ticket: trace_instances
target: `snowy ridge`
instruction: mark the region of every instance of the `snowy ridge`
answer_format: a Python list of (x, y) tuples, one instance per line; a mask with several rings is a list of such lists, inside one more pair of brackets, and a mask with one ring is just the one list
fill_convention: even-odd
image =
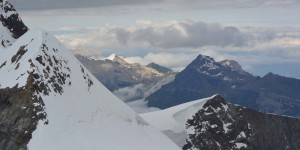
[(116, 55), (117, 54), (112, 54), (105, 59), (107, 59), (113, 61), (115, 59)]
[(23, 87), (28, 83), (28, 79), (32, 76), (37, 87), (34, 96), (40, 97), (42, 101), (33, 105), (43, 106), (43, 112), (36, 112), (45, 114), (46, 119), (39, 121), (37, 128), (33, 133), (28, 145), (29, 150), (75, 149), (102, 149), (115, 150), (126, 149), (135, 150), (133, 149), (156, 150), (160, 149), (169, 150), (179, 149), (175, 144), (161, 133), (149, 125), (132, 110), (117, 98), (95, 79), (79, 61), (53, 36), (42, 30), (31, 30), (22, 36), (10, 47), (4, 50), (2, 57), (0, 59), (0, 74), (2, 78), (0, 80), (0, 88), (13, 87), (18, 84), (18, 87)]
[(153, 126), (162, 131), (170, 138), (179, 146), (181, 147), (185, 144), (185, 140), (187, 136), (186, 124), (187, 120), (192, 118), (194, 114), (195, 114), (201, 109), (202, 109), (204, 104), (209, 100), (213, 99), (216, 95), (214, 95), (214, 96), (190, 102), (175, 106), (164, 110), (147, 113), (141, 114), (140, 116)]

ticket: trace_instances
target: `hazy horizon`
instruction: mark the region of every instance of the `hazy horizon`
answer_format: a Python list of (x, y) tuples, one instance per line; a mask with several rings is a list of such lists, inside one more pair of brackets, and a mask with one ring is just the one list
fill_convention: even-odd
[(145, 64), (153, 62), (178, 70), (183, 68), (199, 54), (209, 55), (219, 61), (225, 59), (233, 59), (239, 62), (245, 70), (256, 75), (262, 76), (269, 72), (300, 79), (300, 31), (298, 14), (300, 13), (300, 2), (295, 0), (236, 0), (220, 1), (190, 0), (186, 1), (180, 0), (126, 0), (120, 1), (88, 0), (84, 1), (70, 0), (61, 1), (51, 0), (40, 1), (36, 0), (15, 0), (11, 2), (20, 14), (22, 19), (29, 28), (43, 28), (52, 33), (69, 48), (86, 55), (95, 55), (99, 57), (104, 57), (114, 53), (124, 56), (127, 61)]

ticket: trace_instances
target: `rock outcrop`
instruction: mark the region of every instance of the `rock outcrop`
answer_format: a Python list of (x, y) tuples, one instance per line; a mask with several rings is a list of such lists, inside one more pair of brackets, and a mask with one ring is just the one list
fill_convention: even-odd
[(212, 150), (230, 150), (234, 149), (261, 150), (293, 150), (300, 149), (300, 120), (295, 118), (280, 116), (272, 114), (267, 114), (250, 109), (227, 103), (221, 96), (217, 96), (207, 102), (193, 117), (187, 121), (187, 127), (188, 133), (187, 144), (182, 148), (185, 150), (207, 149)]

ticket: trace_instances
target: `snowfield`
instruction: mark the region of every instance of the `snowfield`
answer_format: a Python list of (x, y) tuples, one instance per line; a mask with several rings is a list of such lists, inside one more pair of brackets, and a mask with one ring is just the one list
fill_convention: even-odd
[(200, 109), (202, 109), (204, 104), (209, 100), (215, 97), (216, 95), (213, 96), (208, 98), (207, 98), (194, 101), (175, 106), (167, 109), (158, 111), (141, 114), (140, 114), (143, 119), (144, 119), (153, 126), (160, 130), (164, 133), (171, 139), (179, 146), (182, 147), (185, 143), (186, 139), (188, 135), (187, 134), (186, 124), (187, 120), (192, 118), (192, 116), (196, 114)]

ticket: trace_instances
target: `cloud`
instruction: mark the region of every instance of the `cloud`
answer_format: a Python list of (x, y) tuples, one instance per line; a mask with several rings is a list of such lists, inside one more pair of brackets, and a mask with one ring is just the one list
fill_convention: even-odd
[(135, 100), (144, 98), (144, 93), (146, 90), (147, 86), (146, 86), (143, 84), (139, 84), (135, 85), (131, 87), (127, 87), (119, 89), (113, 92), (114, 94), (122, 100), (126, 102)]
[(11, 2), (19, 7), (19, 9), (24, 10), (38, 10), (49, 9), (72, 8), (79, 8), (98, 7), (117, 6), (121, 5), (130, 6), (134, 5), (135, 6), (141, 5), (145, 6), (154, 5), (159, 9), (172, 9), (189, 8), (187, 9), (196, 8), (249, 8), (256, 7), (287, 6), (292, 6), (299, 5), (299, 0), (228, 0), (224, 1), (216, 0), (161, 0), (109, 0), (111, 1), (103, 0), (87, 0), (83, 1), (79, 0), (63, 0), (65, 1), (57, 0), (15, 0)]
[(73, 54), (78, 54), (84, 56), (91, 57), (95, 59), (104, 59), (104, 57), (102, 55), (100, 51), (98, 51), (87, 49), (74, 49), (72, 50)]
[(173, 3), (181, 5), (186, 7), (201, 8), (244, 8), (263, 7), (268, 7), (281, 6), (285, 6), (298, 5), (299, 3), (299, 1), (295, 0), (228, 0), (224, 1), (216, 0), (208, 0), (210, 1), (204, 0), (190, 0), (186, 1), (182, 0), (172, 0), (167, 0), (170, 2), (172, 1)]
[(190, 53), (171, 53), (161, 52), (159, 53), (148, 53), (148, 54), (144, 56), (127, 57), (124, 59), (128, 62), (133, 63), (138, 63), (146, 65), (152, 62), (154, 62), (163, 66), (165, 66), (170, 68), (176, 71), (180, 71), (181, 70), (194, 59), (195, 59), (198, 54), (199, 54), (198, 52)]
[(105, 0), (83, 0), (85, 1), (79, 0), (62, 0), (64, 1), (58, 0), (25, 0), (27, 1), (21, 0), (15, 0), (11, 2), (19, 7), (19, 9), (24, 10), (36, 10), (51, 9), (70, 8), (78, 8), (97, 7), (113, 6), (118, 5), (125, 5), (142, 4), (155, 3), (160, 1), (162, 0), (109, 0), (111, 1)]
[(112, 49), (152, 48), (172, 49), (177, 48), (199, 48), (207, 46), (230, 47), (239, 47), (252, 46), (258, 43), (272, 40), (275, 35), (270, 32), (266, 33), (262, 32), (254, 35), (240, 31), (237, 27), (231, 26), (226, 26), (224, 27), (216, 23), (210, 23), (187, 21), (168, 21), (159, 23), (141, 20), (132, 25), (122, 26), (103, 25), (91, 31), (87, 34), (58, 36), (58, 38), (71, 48), (84, 48), (89, 47), (89, 48)]
[(124, 56), (127, 62), (146, 64), (154, 62), (173, 69), (176, 71), (180, 71), (186, 67), (198, 54), (202, 54), (214, 57), (218, 61), (226, 59), (234, 59), (241, 63), (245, 70), (261, 75), (259, 66), (279, 65), (300, 64), (300, 36), (299, 27), (287, 26), (282, 26), (276, 27), (272, 26), (246, 27), (224, 27), (218, 24), (210, 23), (182, 21), (153, 22), (145, 20), (141, 20), (131, 25), (116, 26), (106, 25), (91, 29), (87, 34), (69, 35), (60, 35), (58, 36), (69, 48), (90, 49), (101, 51), (104, 56), (114, 53)]
[[(158, 27), (151, 27), (151, 26), (130, 32), (124, 29), (118, 29), (116, 33), (118, 38), (124, 38), (123, 35), (118, 34), (118, 32), (127, 32), (126, 36), (128, 40), (144, 43), (147, 45), (164, 48), (170, 48), (185, 47), (196, 48), (206, 46), (223, 46), (221, 47), (228, 46), (244, 46), (248, 44), (248, 40), (246, 35), (241, 32), (235, 27), (232, 26), (228, 27), (222, 27), (218, 24), (209, 24), (202, 22), (177, 22), (175, 23), (166, 25)], [(125, 41), (125, 44), (128, 45), (130, 41)]]
[(142, 83), (129, 87), (121, 88), (112, 92), (122, 100), (126, 102), (135, 101), (135, 100), (144, 99), (159, 89), (164, 85), (174, 80), (174, 76), (169, 76), (169, 77), (161, 79), (161, 80), (154, 84), (148, 85), (142, 84)]
[(272, 71), (284, 74), (288, 73), (292, 77), (300, 78), (298, 74), (293, 72), (298, 68), (289, 68), (290, 72), (281, 68), (285, 65), (289, 66), (293, 64), (300, 64), (300, 28), (296, 26), (272, 26), (268, 25), (264, 26), (228, 27), (215, 23), (208, 23), (188, 21), (177, 21), (155, 22), (144, 20), (139, 20), (135, 24), (127, 25), (106, 25), (91, 29), (90, 28), (86, 34), (58, 35), (59, 39), (63, 41), (68, 47), (78, 49), (92, 49), (97, 51), (101, 51), (105, 57), (112, 53), (116, 53), (125, 57), (128, 62), (146, 64), (154, 62), (173, 69), (176, 71), (180, 71), (186, 67), (198, 54), (202, 54), (214, 57), (218, 61), (226, 59), (238, 60), (244, 69), (257, 75), (263, 75), (262, 66), (278, 66), (278, 71)]

